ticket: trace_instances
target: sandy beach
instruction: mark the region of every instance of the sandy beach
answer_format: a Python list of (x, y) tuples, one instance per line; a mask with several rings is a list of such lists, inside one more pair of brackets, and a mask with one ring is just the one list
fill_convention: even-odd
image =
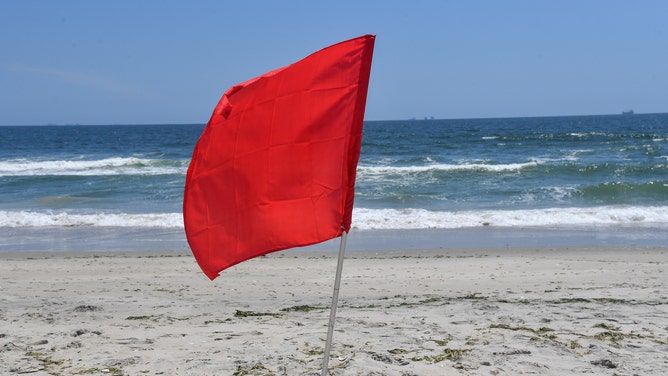
[[(665, 375), (668, 371), (668, 247), (602, 247), (598, 248), (528, 248), (422, 251), (348, 252), (345, 258), (329, 375), (640, 375)], [(336, 250), (330, 251), (284, 251), (245, 262), (228, 270), (212, 283), (202, 274), (189, 252), (0, 253), (0, 375), (320, 375), (336, 264)]]

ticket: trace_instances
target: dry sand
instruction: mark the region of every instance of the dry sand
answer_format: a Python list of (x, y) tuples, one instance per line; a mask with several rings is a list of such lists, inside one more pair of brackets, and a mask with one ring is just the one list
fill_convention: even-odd
[[(668, 248), (626, 248), (496, 249), (383, 252), (350, 252), (346, 255), (330, 365), (330, 375), (575, 375), (668, 375)], [(251, 260), (227, 270), (212, 283), (200, 271), (190, 254), (175, 252), (151, 253), (0, 253), (0, 375), (46, 375), (320, 375), (336, 262), (336, 252), (312, 252), (286, 251)]]

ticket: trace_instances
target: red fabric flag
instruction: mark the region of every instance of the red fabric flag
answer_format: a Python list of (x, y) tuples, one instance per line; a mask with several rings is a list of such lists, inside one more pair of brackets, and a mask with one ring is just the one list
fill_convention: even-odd
[(222, 96), (196, 146), (186, 177), (183, 207), (185, 230), (190, 247), (201, 269), (211, 279), (215, 279), (220, 271), (248, 259), (283, 249), (314, 244), (337, 237), (350, 229), (355, 186), (356, 168), (360, 152), (363, 121), (375, 35), (366, 35), (327, 47), (297, 62), (232, 87)]

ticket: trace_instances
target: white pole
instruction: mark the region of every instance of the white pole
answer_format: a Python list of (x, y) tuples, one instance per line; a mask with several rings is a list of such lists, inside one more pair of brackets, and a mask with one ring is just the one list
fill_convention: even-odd
[(330, 355), (331, 345), (335, 321), (341, 277), (346, 243), (347, 233), (344, 231), (341, 236), (341, 240), (339, 252), (333, 295), (332, 300), (328, 330), (324, 354), (322, 373), (322, 376), (328, 376), (328, 363)]

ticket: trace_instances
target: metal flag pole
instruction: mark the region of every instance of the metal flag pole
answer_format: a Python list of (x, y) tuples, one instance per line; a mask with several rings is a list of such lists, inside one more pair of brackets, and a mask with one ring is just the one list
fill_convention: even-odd
[(347, 236), (347, 232), (343, 231), (341, 237), (340, 248), (339, 250), (337, 267), (332, 300), (328, 330), (325, 347), (322, 371), (322, 376), (328, 376), (328, 364), (330, 355), (331, 345), (335, 321), (341, 277), (344, 257)]

